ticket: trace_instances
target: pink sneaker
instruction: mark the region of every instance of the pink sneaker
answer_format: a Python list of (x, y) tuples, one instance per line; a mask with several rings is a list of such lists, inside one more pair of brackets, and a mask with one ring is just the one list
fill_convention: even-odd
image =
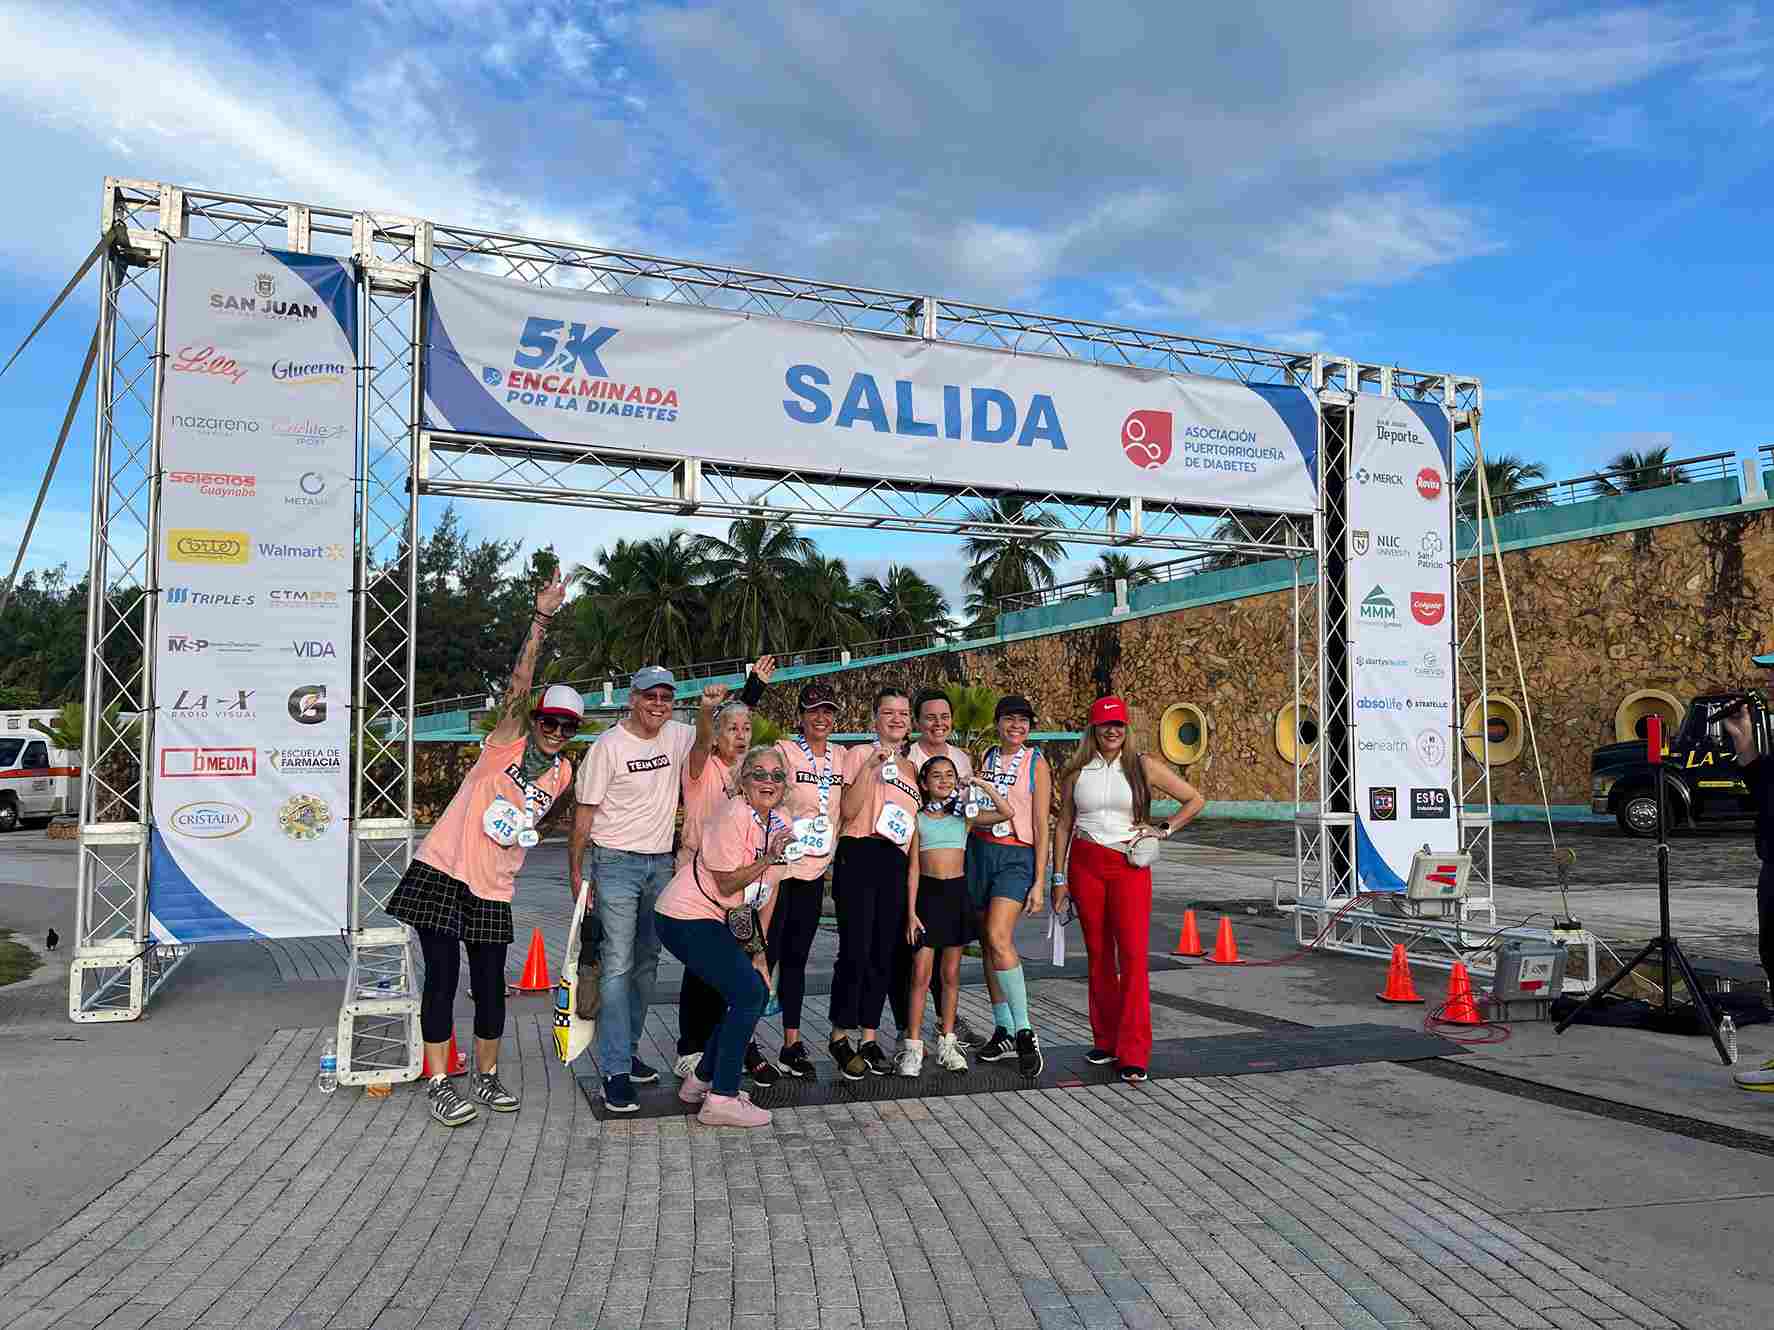
[(772, 1116), (769, 1111), (755, 1106), (746, 1092), (742, 1091), (735, 1096), (729, 1097), (711, 1093), (704, 1099), (697, 1121), (708, 1126), (759, 1127), (769, 1125)]
[(704, 1103), (709, 1096), (711, 1083), (698, 1079), (693, 1070), (687, 1072), (677, 1092), (678, 1097), (681, 1102), (688, 1105), (699, 1105)]

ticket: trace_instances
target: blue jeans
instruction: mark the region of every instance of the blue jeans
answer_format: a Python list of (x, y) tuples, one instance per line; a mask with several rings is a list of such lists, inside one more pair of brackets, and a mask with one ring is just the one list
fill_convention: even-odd
[(712, 1093), (731, 1097), (738, 1092), (745, 1053), (767, 1001), (767, 985), (724, 923), (703, 919), (691, 920), (655, 915), (657, 933), (664, 946), (692, 972), (720, 994), (726, 1007), (703, 1054), (695, 1075), (712, 1083)]
[(672, 875), (674, 863), (671, 853), (647, 854), (595, 847), (591, 851), (597, 915), (603, 930), (600, 991), (601, 1004), (594, 1049), (604, 1077), (630, 1073), (655, 984), (660, 942), (654, 925), (657, 897)]

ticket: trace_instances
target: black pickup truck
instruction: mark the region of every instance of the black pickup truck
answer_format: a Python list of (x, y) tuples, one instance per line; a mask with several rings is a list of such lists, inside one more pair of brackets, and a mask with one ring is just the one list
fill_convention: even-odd
[[(1741, 778), (1730, 742), (1717, 715), (1742, 699), (1742, 694), (1703, 694), (1694, 698), (1673, 737), (1666, 737), (1664, 748), (1666, 810), (1670, 827), (1703, 825), (1753, 818), (1754, 810), (1746, 782)], [(1635, 837), (1652, 837), (1657, 832), (1654, 775), (1643, 739), (1599, 746), (1591, 757), (1591, 804), (1593, 812), (1614, 815), (1621, 830)], [(1767, 710), (1755, 704), (1757, 726), (1766, 745), (1771, 725)]]

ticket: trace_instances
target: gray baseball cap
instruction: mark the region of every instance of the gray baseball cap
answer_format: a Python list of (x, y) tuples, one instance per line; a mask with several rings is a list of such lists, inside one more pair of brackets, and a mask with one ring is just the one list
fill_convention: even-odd
[(663, 666), (654, 665), (645, 667), (632, 676), (630, 684), (630, 692), (638, 692), (661, 686), (667, 686), (675, 689), (676, 681), (671, 671)]

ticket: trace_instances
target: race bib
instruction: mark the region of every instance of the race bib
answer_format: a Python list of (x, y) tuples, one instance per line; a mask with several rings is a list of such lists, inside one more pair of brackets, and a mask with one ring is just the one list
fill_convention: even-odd
[(807, 856), (809, 852), (807, 846), (798, 840), (794, 840), (784, 847), (782, 856), (785, 863), (794, 863)]
[(909, 843), (913, 830), (913, 815), (898, 803), (886, 803), (875, 825), (875, 831), (896, 845), (903, 846)]
[(502, 848), (509, 848), (517, 843), (520, 831), (524, 830), (524, 818), (520, 809), (504, 797), (495, 797), (483, 815), (483, 831), (487, 837)]
[(791, 830), (797, 844), (803, 848), (803, 854), (821, 857), (831, 854), (835, 847), (835, 836), (829, 817), (801, 817), (792, 823)]
[(1004, 838), (1013, 838), (1014, 824), (1010, 821), (1004, 821), (995, 824), (992, 828), (992, 833), (995, 837)]

